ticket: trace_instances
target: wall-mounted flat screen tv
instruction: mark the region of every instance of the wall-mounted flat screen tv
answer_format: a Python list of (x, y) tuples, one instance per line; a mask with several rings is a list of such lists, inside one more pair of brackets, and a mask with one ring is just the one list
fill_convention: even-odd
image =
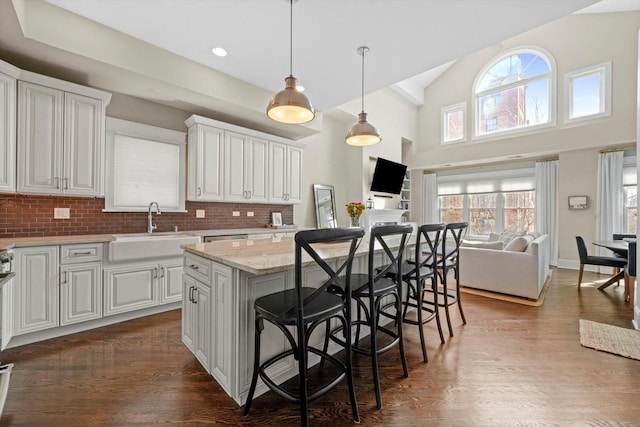
[(398, 163), (382, 158), (378, 158), (376, 164), (372, 180), (370, 191), (375, 192), (379, 192), (395, 194), (400, 194), (405, 176), (407, 166), (402, 164)]

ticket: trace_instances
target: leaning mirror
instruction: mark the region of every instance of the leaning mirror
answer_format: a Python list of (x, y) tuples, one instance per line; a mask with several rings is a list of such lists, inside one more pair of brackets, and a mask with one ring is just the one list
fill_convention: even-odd
[(337, 228), (336, 210), (335, 203), (334, 187), (331, 185), (313, 184), (316, 208), (317, 228), (321, 229), (324, 228)]

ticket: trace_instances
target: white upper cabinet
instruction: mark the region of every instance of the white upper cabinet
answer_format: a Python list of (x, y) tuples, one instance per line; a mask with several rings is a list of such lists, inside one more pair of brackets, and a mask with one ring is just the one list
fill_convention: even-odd
[(302, 175), (302, 151), (300, 148), (274, 142), (270, 142), (269, 165), (271, 170), (269, 187), (270, 193), (270, 202), (275, 203), (300, 203), (302, 196), (302, 187), (301, 183)]
[(302, 148), (289, 140), (195, 115), (185, 121), (189, 129), (188, 200), (258, 203), (299, 203), (301, 199)]
[(268, 198), (267, 193), (267, 184), (268, 180), (267, 169), (267, 155), (268, 141), (235, 132), (226, 132), (225, 137), (225, 201), (235, 201), (266, 202)]
[(17, 78), (20, 70), (0, 60), (0, 191), (7, 192), (16, 192), (16, 171), (15, 167), (16, 159), (16, 94)]
[(188, 140), (188, 199), (200, 201), (223, 201), (224, 195), (224, 190), (223, 186), (224, 178), (223, 158), (224, 152), (224, 130), (219, 128), (200, 124), (194, 124), (189, 127)]
[(105, 123), (105, 110), (111, 98), (110, 94), (94, 89), (23, 71), (18, 86), (18, 178), (17, 191), (23, 193), (52, 194), (60, 194), (86, 196), (103, 196), (103, 162)]

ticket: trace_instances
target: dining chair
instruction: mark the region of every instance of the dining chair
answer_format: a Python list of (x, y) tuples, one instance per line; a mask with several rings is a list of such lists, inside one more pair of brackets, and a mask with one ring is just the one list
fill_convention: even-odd
[[(252, 381), (244, 408), (244, 415), (248, 416), (259, 377), (272, 390), (287, 400), (300, 403), (301, 425), (305, 426), (309, 424), (308, 408), (310, 402), (323, 395), (336, 386), (343, 379), (347, 379), (353, 419), (357, 423), (359, 418), (352, 372), (351, 331), (351, 272), (354, 256), (364, 234), (364, 230), (360, 228), (329, 229), (301, 231), (295, 234), (295, 259), (294, 288), (261, 297), (254, 302), (255, 316), (255, 343)], [(344, 363), (323, 349), (310, 346), (310, 336), (318, 326), (329, 323), (335, 318), (341, 324), (345, 342)], [(281, 331), (288, 342), (290, 349), (281, 352), (261, 362), (260, 357), (261, 334), (266, 320)], [(293, 391), (275, 383), (267, 371), (271, 366), (292, 355), (298, 363), (298, 389)], [(323, 363), (327, 361), (337, 368), (337, 374), (332, 378), (324, 381), (313, 391), (308, 391), (308, 371), (309, 353), (318, 356)], [(327, 279), (316, 287), (306, 286), (304, 272), (309, 268), (308, 257), (326, 273)], [(327, 251), (327, 245), (345, 245), (345, 257), (337, 261), (337, 265), (333, 267), (334, 262), (325, 261), (319, 251)], [(326, 291), (331, 285), (346, 290), (342, 295)]]
[[(367, 274), (355, 273), (351, 275), (351, 295), (357, 306), (357, 319), (352, 322), (356, 331), (352, 347), (353, 352), (369, 356), (372, 362), (373, 378), (377, 409), (382, 409), (378, 356), (397, 346), (399, 350), (404, 376), (409, 377), (404, 350), (402, 326), (402, 310), (401, 291), (403, 256), (407, 240), (414, 228), (408, 224), (401, 225), (388, 225), (373, 227), (370, 232), (367, 270)], [(343, 346), (348, 347), (348, 337), (344, 336), (344, 326), (340, 325), (331, 331), (328, 324), (323, 351), (327, 350), (329, 339)], [(393, 308), (392, 327), (380, 324), (380, 313), (383, 308)], [(334, 284), (329, 290), (343, 296), (350, 291)], [(369, 329), (369, 341), (360, 343), (360, 335), (363, 328)], [(384, 268), (376, 269), (376, 260), (381, 250)], [(395, 271), (394, 277), (389, 277), (389, 271)], [(389, 304), (388, 299), (393, 301)]]
[(606, 266), (620, 269), (625, 268), (627, 261), (625, 258), (610, 256), (601, 256), (589, 255), (583, 238), (580, 236), (576, 236), (576, 241), (580, 262), (578, 282), (578, 289), (580, 289), (585, 265), (591, 265)]
[(631, 302), (632, 307), (635, 303), (635, 293), (636, 271), (636, 258), (637, 246), (635, 241), (630, 241), (628, 251), (627, 264), (625, 268), (625, 301)]

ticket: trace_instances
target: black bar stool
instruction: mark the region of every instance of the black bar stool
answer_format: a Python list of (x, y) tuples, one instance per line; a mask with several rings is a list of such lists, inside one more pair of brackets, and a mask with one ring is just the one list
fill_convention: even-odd
[[(378, 356), (398, 345), (403, 368), (404, 376), (408, 378), (408, 371), (404, 351), (402, 335), (402, 304), (400, 291), (402, 280), (402, 258), (407, 240), (413, 229), (411, 225), (387, 225), (372, 228), (370, 234), (367, 274), (355, 274), (351, 276), (352, 296), (358, 307), (358, 319), (351, 323), (356, 326), (355, 342), (351, 347), (354, 352), (370, 356), (372, 361), (373, 377), (377, 409), (382, 408), (378, 363)], [(383, 305), (386, 307), (393, 306), (395, 313), (394, 319), (395, 331), (379, 324), (383, 300), (387, 297), (393, 298), (393, 303)], [(327, 324), (327, 334), (325, 338), (324, 352), (328, 348), (328, 338), (345, 347), (349, 346), (348, 338), (342, 339), (337, 334), (344, 335), (343, 326), (339, 326), (330, 331)], [(359, 345), (361, 327), (367, 327), (370, 331), (368, 348)], [(376, 272), (375, 263), (376, 250), (383, 250), (385, 261), (385, 266)], [(343, 295), (350, 292), (341, 286), (331, 286), (330, 291)], [(384, 335), (390, 340), (382, 346), (378, 347), (378, 332)], [(391, 271), (395, 271), (395, 278), (388, 277)]]
[[(428, 361), (424, 331), (424, 325), (435, 319), (441, 342), (445, 343), (439, 312), (437, 296), (438, 268), (438, 259), (437, 252), (442, 242), (445, 230), (445, 224), (426, 224), (419, 227), (417, 231), (415, 251), (413, 259), (406, 261), (403, 265), (403, 280), (407, 285), (407, 291), (405, 299), (402, 319), (404, 323), (418, 325), (424, 362)], [(408, 312), (409, 307), (415, 309), (417, 318), (413, 318)], [(427, 278), (431, 280), (430, 292), (427, 292), (426, 282)]]
[[(453, 333), (450, 319), (449, 306), (457, 304), (463, 324), (467, 324), (461, 303), (460, 293), (459, 272), (459, 251), (462, 240), (468, 229), (468, 222), (447, 223), (442, 244), (441, 256), (438, 261), (438, 269), (440, 276), (442, 289), (437, 292), (443, 298), (442, 302), (438, 299), (440, 306), (445, 308), (445, 313), (450, 336), (453, 337)], [(455, 289), (450, 291), (447, 276), (449, 271), (453, 271), (455, 280)], [(450, 244), (447, 245), (448, 238)]]
[[(348, 228), (350, 229), (329, 229), (302, 231), (295, 234), (295, 288), (264, 296), (255, 300), (255, 349), (252, 381), (244, 409), (244, 416), (248, 415), (257, 384), (258, 376), (272, 390), (287, 400), (299, 403), (301, 411), (301, 425), (308, 426), (308, 403), (325, 394), (346, 377), (348, 386), (354, 422), (360, 422), (352, 376), (351, 325), (351, 271), (354, 255), (364, 233), (362, 229)], [(345, 338), (345, 363), (326, 352), (309, 345), (309, 338), (315, 329), (326, 322), (327, 326), (334, 317), (340, 322)], [(269, 367), (291, 355), (297, 360), (299, 368), (299, 389), (296, 394), (275, 383), (266, 372)], [(291, 348), (260, 363), (260, 339), (265, 320), (279, 328), (287, 339)], [(338, 368), (338, 374), (310, 393), (307, 386), (307, 369), (309, 352), (319, 356), (322, 362), (327, 361)], [(304, 286), (302, 259), (307, 253), (320, 268), (330, 277), (317, 288)], [(337, 268), (333, 268), (327, 263), (313, 246), (318, 243), (325, 244), (342, 244), (345, 248), (346, 257), (339, 260)], [(326, 291), (329, 286), (338, 287), (347, 290), (342, 296)], [(291, 326), (296, 329), (295, 337), (290, 330)]]

